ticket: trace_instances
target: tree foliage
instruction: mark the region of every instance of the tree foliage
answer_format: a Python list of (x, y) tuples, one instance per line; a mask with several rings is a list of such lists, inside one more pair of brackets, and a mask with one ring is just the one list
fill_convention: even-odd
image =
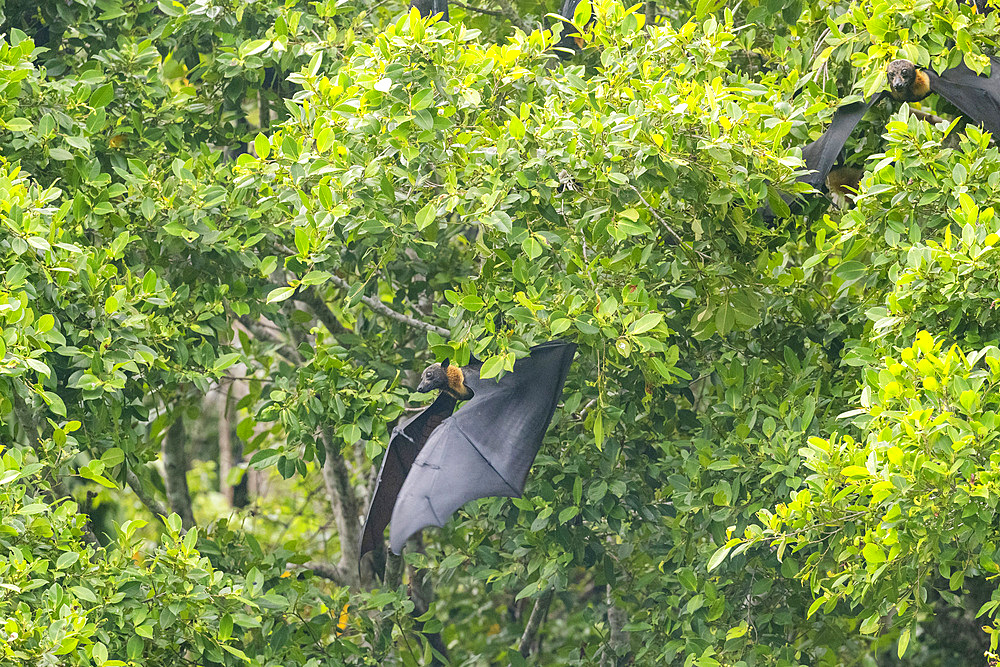
[[(881, 89), (885, 62), (901, 56), (941, 70), (961, 59), (980, 72), (996, 46), (996, 18), (950, 0), (620, 5), (610, 0), (583, 1), (563, 29), (583, 32), (581, 51), (560, 61), (544, 15), (556, 9), (534, 1), (452, 6), (450, 23), (422, 17), (398, 3), (158, 1), (77, 2), (9, 3), (0, 19), (0, 421), (0, 659), (5, 664), (71, 665), (592, 664), (778, 665), (974, 662), (997, 644), (996, 550), (997, 275), (999, 152), (973, 124), (931, 124), (906, 108), (874, 108), (852, 141), (849, 161), (865, 168), (855, 207), (842, 211), (818, 202), (802, 214), (769, 226), (758, 211), (800, 185), (801, 146), (819, 135), (838, 104)], [(531, 345), (559, 336), (580, 345), (563, 398), (522, 498), (479, 500), (409, 547), (404, 559), (383, 555), (357, 569), (360, 522), (392, 427), (417, 400), (413, 379), (433, 359), (481, 357), (486, 377), (507, 373)], [(953, 111), (930, 98), (920, 109), (950, 118)]]

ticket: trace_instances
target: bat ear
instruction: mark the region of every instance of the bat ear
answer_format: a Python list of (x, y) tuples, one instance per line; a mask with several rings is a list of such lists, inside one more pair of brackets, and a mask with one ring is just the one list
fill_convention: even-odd
[(445, 358), (441, 363), (442, 370), (443, 369), (447, 369), (450, 364), (450, 360), (449, 358)]

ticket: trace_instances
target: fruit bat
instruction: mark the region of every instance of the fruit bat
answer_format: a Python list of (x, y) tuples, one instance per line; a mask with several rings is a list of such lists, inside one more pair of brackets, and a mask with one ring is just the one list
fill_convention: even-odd
[[(374, 549), (390, 522), (390, 547), (398, 555), (407, 539), (425, 526), (442, 526), (452, 513), (470, 500), (495, 496), (519, 497), (560, 397), (577, 345), (553, 340), (530, 349), (530, 356), (515, 361), (513, 370), (498, 380), (479, 378), (481, 364), (475, 360), (463, 369), (449, 363), (433, 364), (424, 371), (417, 391), (442, 390), (428, 408), (395, 428), (386, 451), (362, 534), (359, 557)], [(468, 401), (455, 410), (458, 399)]]
[[(888, 90), (875, 94), (871, 99), (841, 106), (836, 110), (830, 125), (821, 137), (802, 148), (802, 156), (809, 173), (800, 176), (797, 180), (807, 183), (820, 192), (830, 191), (843, 196), (848, 187), (856, 187), (856, 173), (839, 173), (835, 166), (842, 161), (844, 147), (860, 120), (871, 107), (886, 96), (901, 102), (918, 102), (934, 92), (956, 107), (960, 113), (976, 124), (991, 132), (995, 138), (1000, 136), (1000, 60), (990, 56), (990, 74), (986, 76), (977, 75), (962, 62), (939, 75), (932, 70), (918, 67), (908, 60), (896, 60), (889, 63), (886, 69)], [(795, 213), (801, 210), (803, 200), (787, 195), (781, 196)], [(775, 217), (770, 207), (766, 205), (763, 209), (764, 219), (769, 220)]]

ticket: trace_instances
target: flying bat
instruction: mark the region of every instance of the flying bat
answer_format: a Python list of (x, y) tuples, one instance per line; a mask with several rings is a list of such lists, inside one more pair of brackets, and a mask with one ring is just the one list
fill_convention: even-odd
[[(560, 397), (577, 345), (553, 340), (531, 348), (530, 356), (516, 361), (513, 370), (498, 380), (479, 378), (481, 364), (476, 360), (463, 369), (446, 361), (426, 368), (417, 391), (441, 391), (430, 407), (395, 428), (387, 448), (364, 527), (359, 556), (373, 550), (390, 522), (390, 547), (398, 555), (408, 538), (427, 525), (442, 526), (452, 513), (470, 500), (495, 496), (519, 497)], [(458, 399), (468, 401), (455, 410)]]

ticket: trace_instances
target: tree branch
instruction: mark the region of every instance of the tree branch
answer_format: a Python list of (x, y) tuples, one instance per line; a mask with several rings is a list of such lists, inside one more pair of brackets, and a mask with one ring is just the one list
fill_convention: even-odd
[[(15, 389), (12, 393), (15, 416), (25, 432), (27, 439), (39, 462), (44, 466), (47, 459), (40, 443), (38, 427), (31, 410)], [(54, 475), (51, 467), (47, 466), (42, 469), (42, 476), (48, 487), (42, 489), (44, 494), (53, 505), (64, 499), (75, 500), (59, 479)], [(83, 539), (95, 548), (99, 548), (100, 544), (90, 527), (88, 518), (83, 527)]]
[[(448, 329), (427, 323), (394, 310), (378, 299), (362, 295), (360, 300), (374, 311), (385, 316), (405, 324), (410, 327), (436, 333), (442, 336), (448, 337), (452, 334)], [(337, 286), (346, 290), (350, 290), (350, 284), (345, 280), (337, 275), (333, 275), (332, 280)]]
[(323, 300), (314, 286), (313, 288), (299, 291), (297, 297), (311, 308), (316, 316), (332, 334), (338, 334), (351, 333), (351, 330), (340, 322), (324, 300)]
[(518, 646), (518, 650), (523, 657), (527, 658), (532, 651), (532, 647), (535, 642), (536, 637), (553, 598), (554, 590), (550, 585), (535, 602), (521, 638)]
[(166, 493), (171, 510), (180, 516), (184, 528), (189, 529), (195, 526), (190, 495), (186, 477), (188, 467), (185, 449), (185, 431), (182, 418), (179, 414), (166, 433), (161, 450), (164, 463)]
[(941, 123), (947, 123), (948, 121), (925, 110), (913, 108), (911, 105), (908, 109), (909, 113), (915, 116), (919, 119), (927, 121), (934, 125)]
[(325, 462), (323, 468), (323, 476), (329, 501), (332, 507), (340, 544), (340, 561), (337, 568), (346, 585), (359, 585), (359, 577), (357, 565), (359, 553), (360, 529), (359, 519), (360, 513), (358, 500), (350, 481), (350, 474), (342, 454), (335, 445), (331, 428), (327, 426), (322, 430), (321, 437), (325, 451)]
[[(602, 665), (619, 663), (619, 657), (627, 653), (630, 635), (622, 630), (628, 618), (625, 612), (615, 605), (612, 588), (610, 584), (606, 588), (607, 616), (609, 631), (609, 639), (607, 647), (609, 651), (605, 651), (601, 661)], [(609, 656), (609, 652), (613, 657)]]
[(133, 470), (129, 469), (126, 474), (126, 482), (146, 508), (156, 517), (164, 521), (171, 512), (161, 503), (146, 491), (141, 481)]
[(470, 6), (454, 0), (449, 0), (449, 5), (459, 7), (468, 11), (501, 18), (509, 18), (505, 13), (499, 11)]
[(316, 562), (307, 562), (300, 567), (310, 570), (315, 575), (333, 582), (338, 585), (343, 586), (347, 585), (344, 578), (343, 573), (339, 567), (329, 565)]

